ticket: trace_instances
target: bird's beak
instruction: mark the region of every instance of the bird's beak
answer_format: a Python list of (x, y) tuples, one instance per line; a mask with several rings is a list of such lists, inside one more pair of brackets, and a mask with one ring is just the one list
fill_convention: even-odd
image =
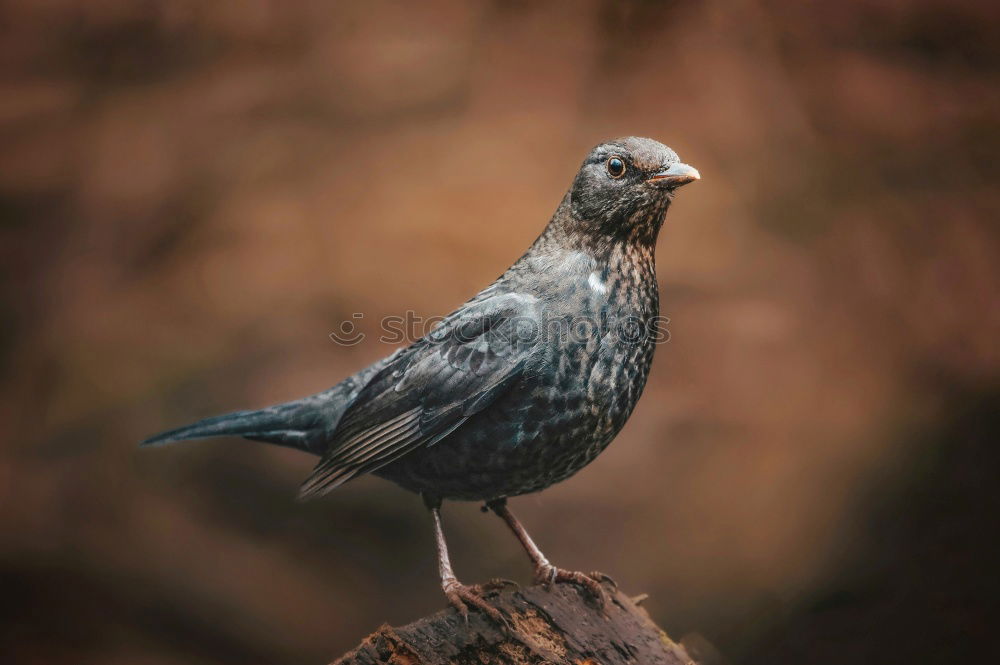
[(650, 177), (647, 182), (656, 186), (668, 188), (675, 188), (692, 182), (700, 179), (700, 175), (697, 169), (686, 164), (678, 162), (671, 165), (666, 169)]

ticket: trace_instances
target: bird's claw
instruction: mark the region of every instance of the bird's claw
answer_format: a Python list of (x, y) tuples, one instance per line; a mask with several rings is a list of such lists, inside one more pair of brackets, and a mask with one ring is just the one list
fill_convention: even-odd
[(613, 588), (618, 589), (617, 582), (610, 576), (600, 571), (593, 571), (589, 573), (588, 572), (587, 576), (602, 583), (609, 583)]
[(536, 572), (535, 582), (550, 588), (552, 584), (560, 582), (569, 582), (579, 585), (589, 592), (592, 597), (603, 607), (608, 601), (608, 597), (601, 583), (603, 581), (610, 581), (617, 589), (617, 586), (611, 578), (601, 573), (586, 574), (581, 572), (566, 570), (551, 566), (540, 567)]
[(494, 582), (507, 582), (504, 580), (492, 580), (486, 585), (465, 585), (455, 581), (445, 585), (444, 592), (448, 601), (459, 613), (467, 624), (469, 619), (469, 604), (478, 610), (506, 628), (511, 630), (511, 625), (501, 612), (484, 600), (482, 596)]
[(475, 586), (485, 591), (501, 591), (506, 588), (519, 589), (520, 585), (516, 582), (512, 580), (504, 578), (494, 578), (483, 584)]

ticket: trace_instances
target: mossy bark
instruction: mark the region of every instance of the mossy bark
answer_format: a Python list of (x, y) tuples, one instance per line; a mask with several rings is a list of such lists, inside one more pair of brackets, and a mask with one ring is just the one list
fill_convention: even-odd
[(397, 628), (385, 625), (364, 640), (358, 648), (335, 661), (335, 665), (620, 665), (640, 663), (644, 665), (693, 665), (693, 661), (679, 644), (674, 643), (633, 600), (608, 584), (604, 584), (609, 600), (602, 608), (587, 592), (571, 584), (558, 584), (550, 589), (538, 586), (489, 594), (487, 599), (508, 617), (511, 627), (507, 629), (479, 613), (471, 611), (467, 622), (452, 608)]

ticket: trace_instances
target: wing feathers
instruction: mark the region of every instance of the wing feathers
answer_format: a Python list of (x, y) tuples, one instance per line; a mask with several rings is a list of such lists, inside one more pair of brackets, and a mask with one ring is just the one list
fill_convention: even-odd
[(430, 334), (396, 355), (367, 383), (341, 419), (327, 452), (301, 490), (300, 496), (324, 494), (355, 477), (378, 469), (397, 460), (421, 446), (430, 446), (450, 434), (471, 416), (486, 407), (513, 385), (540, 344), (539, 338), (524, 340), (515, 334), (517, 326), (529, 318), (540, 319), (538, 301), (530, 296), (508, 293), (475, 301), (450, 316)]

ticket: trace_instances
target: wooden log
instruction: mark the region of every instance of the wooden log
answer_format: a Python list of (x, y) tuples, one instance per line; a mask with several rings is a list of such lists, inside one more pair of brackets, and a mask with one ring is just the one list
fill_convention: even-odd
[(682, 646), (672, 641), (633, 600), (608, 583), (604, 584), (609, 601), (602, 607), (584, 590), (572, 584), (560, 583), (549, 589), (539, 586), (487, 594), (486, 598), (510, 620), (509, 630), (472, 609), (466, 623), (458, 612), (450, 608), (396, 629), (385, 625), (365, 639), (359, 647), (335, 661), (334, 665), (621, 665), (629, 664), (658, 665), (694, 665)]

